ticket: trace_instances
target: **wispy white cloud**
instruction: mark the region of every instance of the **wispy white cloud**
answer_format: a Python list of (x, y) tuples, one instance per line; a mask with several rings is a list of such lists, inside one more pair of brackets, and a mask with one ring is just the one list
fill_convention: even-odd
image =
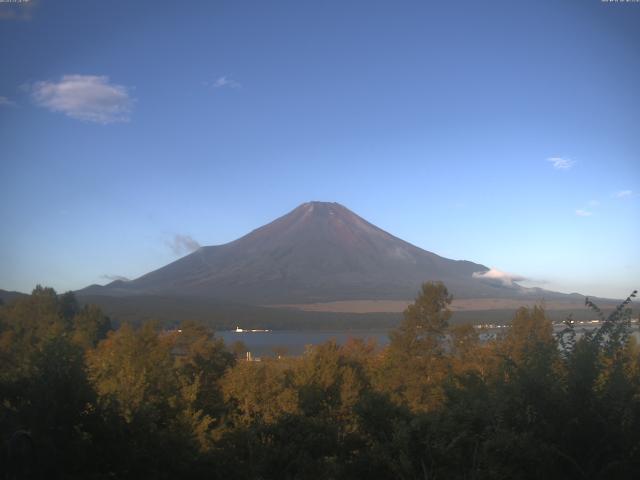
[(40, 3), (39, 0), (19, 1), (5, 1), (0, 3), (0, 20), (7, 20), (28, 21), (32, 19), (34, 11)]
[(15, 106), (16, 104), (15, 102), (4, 96), (0, 96), (0, 107), (5, 106)]
[(75, 75), (65, 75), (58, 81), (40, 81), (27, 86), (35, 103), (40, 106), (55, 112), (59, 112), (76, 119), (104, 124), (129, 121), (133, 102), (126, 87), (111, 83), (107, 76)]
[(633, 191), (631, 190), (622, 190), (615, 193), (614, 192), (614, 197), (619, 198), (627, 198), (633, 196)]
[(596, 207), (600, 205), (600, 202), (597, 200), (592, 200), (588, 202), (588, 205), (592, 207)]
[(554, 169), (561, 170), (567, 170), (573, 167), (577, 162), (573, 160), (567, 158), (559, 157), (551, 157), (546, 160), (551, 163)]
[(523, 276), (504, 272), (494, 268), (490, 268), (489, 270), (482, 272), (477, 272), (473, 273), (472, 277), (482, 280), (487, 281), (491, 283), (498, 284), (506, 286), (514, 286), (514, 282), (519, 282), (528, 280)]
[(171, 241), (167, 242), (168, 246), (169, 246), (175, 255), (181, 255), (192, 252), (200, 248), (200, 244), (194, 239), (188, 235), (176, 234)]
[(592, 215), (592, 212), (585, 209), (577, 209), (575, 212), (576, 215), (579, 216), (583, 217), (587, 217)]
[(214, 81), (209, 84), (214, 88), (231, 88), (235, 89), (237, 88), (241, 88), (241, 84), (238, 82), (226, 76), (221, 76)]
[(124, 276), (118, 275), (105, 274), (100, 276), (102, 277), (100, 278), (111, 281), (125, 281), (125, 282), (130, 280), (129, 278)]

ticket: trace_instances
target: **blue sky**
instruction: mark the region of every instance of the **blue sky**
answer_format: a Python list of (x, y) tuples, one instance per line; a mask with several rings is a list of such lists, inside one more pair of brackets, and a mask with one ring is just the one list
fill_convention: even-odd
[(621, 298), (640, 285), (640, 3), (581, 1), (252, 2), (34, 1), (0, 5), (0, 199), (0, 289), (28, 291), (39, 282), (63, 291), (121, 276), (133, 278), (172, 261), (194, 246), (226, 243), (310, 200), (336, 201), (397, 236), (448, 258), (467, 259), (528, 279), (527, 285)]

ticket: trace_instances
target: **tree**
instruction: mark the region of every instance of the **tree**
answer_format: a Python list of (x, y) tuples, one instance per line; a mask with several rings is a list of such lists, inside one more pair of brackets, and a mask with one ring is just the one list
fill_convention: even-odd
[(247, 425), (253, 422), (268, 423), (273, 423), (284, 415), (298, 413), (298, 398), (293, 382), (293, 372), (287, 360), (281, 361), (270, 359), (265, 359), (260, 362), (250, 362), (240, 361), (225, 374), (222, 384), (225, 399), (232, 409), (234, 423), (241, 425)]
[[(54, 289), (37, 285), (30, 296), (21, 298), (2, 308), (4, 320), (0, 335), (0, 357), (6, 360), (7, 364), (2, 366), (0, 375), (21, 375), (32, 368), (31, 362), (34, 354), (42, 349), (46, 343), (53, 339), (66, 335), (71, 329), (71, 320), (63, 315), (66, 311)], [(69, 302), (70, 298), (66, 297), (65, 301)]]
[(33, 370), (23, 392), (26, 401), (21, 407), (21, 421), (29, 428), (37, 448), (38, 460), (48, 478), (56, 478), (64, 472), (85, 471), (90, 465), (92, 453), (91, 439), (97, 419), (95, 409), (95, 394), (87, 378), (83, 351), (79, 346), (71, 342), (65, 336), (46, 341), (41, 350), (34, 352), (32, 364)]
[(169, 336), (162, 337), (156, 330), (155, 324), (147, 323), (137, 330), (126, 324), (116, 331), (110, 332), (107, 338), (98, 344), (96, 349), (88, 352), (88, 360), (90, 377), (103, 405), (113, 409), (129, 424), (137, 420), (144, 420), (157, 423), (163, 422), (167, 416), (172, 414), (171, 399), (175, 394), (178, 385), (173, 366), (173, 358), (171, 354), (173, 341)]
[(232, 343), (231, 347), (231, 351), (235, 356), (238, 359), (242, 359), (246, 356), (245, 355), (248, 350), (248, 348), (244, 342), (240, 340), (237, 340)]
[(640, 351), (634, 337), (630, 335), (630, 323), (632, 312), (629, 306), (636, 294), (635, 290), (631, 295), (607, 316), (588, 298), (586, 303), (600, 320), (600, 325), (590, 332), (576, 333), (572, 322), (566, 322), (566, 328), (560, 335), (566, 374), (566, 401), (567, 405), (565, 427), (559, 435), (569, 458), (573, 459), (574, 470), (581, 472), (583, 476), (597, 478), (634, 478), (640, 470), (640, 391)]
[(443, 397), (441, 386), (442, 380), (447, 374), (444, 344), (451, 312), (448, 307), (452, 301), (452, 297), (442, 282), (427, 282), (422, 285), (421, 292), (414, 302), (405, 309), (402, 324), (390, 334), (390, 343), (387, 350), (385, 364), (378, 379), (380, 385), (396, 400), (406, 404), (414, 410), (430, 410), (441, 404)]
[(191, 431), (197, 439), (200, 451), (205, 452), (210, 450), (213, 441), (212, 437), (214, 429), (221, 424), (221, 420), (227, 410), (219, 381), (226, 371), (236, 362), (232, 353), (228, 352), (222, 340), (216, 338), (210, 329), (194, 322), (184, 322), (174, 337), (174, 345), (172, 351), (175, 358), (175, 367), (180, 387), (181, 398), (179, 399), (182, 404), (178, 419), (183, 422), (184, 428)]
[(73, 325), (72, 340), (84, 349), (94, 348), (100, 341), (106, 338), (107, 334), (111, 329), (111, 323), (109, 317), (107, 317), (97, 305), (86, 305), (74, 315), (72, 323)]
[(441, 353), (442, 339), (448, 327), (448, 323), (452, 314), (448, 307), (452, 301), (452, 297), (442, 282), (427, 282), (422, 285), (420, 294), (413, 303), (406, 308), (403, 315), (403, 320), (400, 326), (390, 334), (390, 347), (392, 351), (403, 354), (410, 357), (428, 354)]

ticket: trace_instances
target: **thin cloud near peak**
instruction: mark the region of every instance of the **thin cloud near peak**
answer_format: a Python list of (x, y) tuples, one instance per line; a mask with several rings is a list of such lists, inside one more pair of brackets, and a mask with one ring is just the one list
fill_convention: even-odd
[(121, 275), (103, 274), (105, 275), (101, 275), (101, 278), (106, 280), (113, 281), (122, 281), (127, 282), (131, 280), (127, 277)]
[(82, 75), (64, 75), (57, 81), (39, 81), (26, 86), (34, 103), (39, 106), (54, 112), (62, 113), (74, 119), (103, 124), (129, 121), (133, 102), (126, 86), (111, 83), (108, 76)]
[(574, 160), (568, 158), (558, 157), (551, 157), (546, 160), (551, 163), (554, 169), (559, 170), (568, 170), (572, 168), (577, 162)]
[(176, 234), (171, 241), (167, 242), (168, 245), (172, 251), (176, 255), (182, 255), (187, 253), (191, 253), (199, 249), (201, 246), (197, 241), (190, 236), (181, 234)]
[(514, 282), (519, 282), (528, 280), (526, 277), (519, 275), (504, 272), (495, 268), (490, 268), (489, 270), (482, 272), (475, 272), (471, 275), (475, 278), (497, 284), (500, 284), (506, 286), (514, 286)]

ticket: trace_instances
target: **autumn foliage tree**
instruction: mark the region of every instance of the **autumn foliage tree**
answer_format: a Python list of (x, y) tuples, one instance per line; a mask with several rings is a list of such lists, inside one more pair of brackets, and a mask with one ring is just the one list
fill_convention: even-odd
[(38, 286), (30, 296), (0, 306), (0, 478), (93, 478), (348, 479), (357, 478), (386, 479), (432, 478), (473, 479), (601, 478), (636, 479), (640, 472), (640, 347), (631, 332), (631, 296), (609, 315), (587, 303), (600, 318), (599, 327), (582, 333), (570, 319), (559, 332), (541, 306), (519, 308), (506, 332), (488, 339), (473, 325), (450, 325), (452, 297), (442, 283), (425, 283), (385, 347), (354, 338), (342, 345), (332, 341), (311, 347), (301, 356), (276, 355), (258, 362), (246, 361), (205, 326), (187, 321), (171, 331), (152, 323), (135, 326), (126, 324), (115, 330), (98, 307), (79, 304), (74, 296)]
[(417, 410), (429, 410), (439, 405), (442, 399), (441, 382), (447, 371), (445, 355), (445, 338), (448, 331), (451, 314), (449, 307), (453, 299), (442, 282), (428, 282), (422, 285), (420, 293), (413, 304), (409, 305), (404, 312), (402, 321), (398, 328), (391, 332), (389, 347), (386, 353), (386, 360), (378, 380), (379, 385), (395, 399)]

